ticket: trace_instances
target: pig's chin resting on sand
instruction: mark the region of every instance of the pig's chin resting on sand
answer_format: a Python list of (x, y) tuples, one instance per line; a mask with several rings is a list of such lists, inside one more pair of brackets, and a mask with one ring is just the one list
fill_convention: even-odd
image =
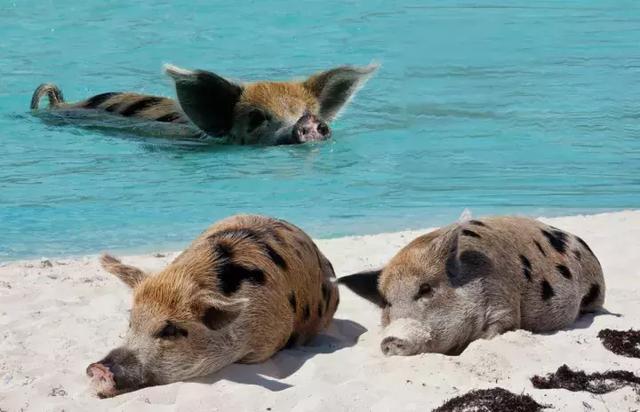
[(209, 228), (166, 268), (157, 275), (149, 275), (108, 255), (102, 257), (102, 266), (133, 289), (133, 305), (130, 317), (130, 325), (123, 345), (110, 351), (106, 357), (89, 365), (86, 372), (98, 397), (107, 397), (149, 386), (173, 382), (210, 374), (234, 362), (252, 363), (265, 361), (280, 349), (304, 343), (329, 325), (338, 305), (338, 289), (330, 280), (334, 275), (332, 266), (303, 231), (287, 222), (260, 216), (239, 215), (221, 221)]

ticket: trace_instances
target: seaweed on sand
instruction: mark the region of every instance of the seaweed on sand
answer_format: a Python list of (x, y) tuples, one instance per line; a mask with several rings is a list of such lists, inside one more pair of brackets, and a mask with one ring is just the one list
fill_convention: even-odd
[(628, 357), (640, 358), (640, 331), (638, 331), (631, 329), (627, 331), (623, 331), (608, 329), (603, 329), (598, 334), (598, 336), (601, 340), (605, 348), (616, 354)]
[(495, 388), (480, 390), (474, 390), (462, 395), (449, 400), (439, 407), (433, 410), (433, 412), (463, 412), (467, 411), (480, 412), (508, 411), (517, 412), (536, 412), (548, 407), (550, 405), (541, 405), (528, 395), (524, 394), (516, 394), (501, 388)]
[(531, 377), (531, 381), (534, 387), (538, 389), (564, 389), (575, 392), (578, 391), (586, 391), (595, 394), (604, 394), (621, 388), (625, 386), (632, 386), (637, 391), (640, 387), (640, 378), (630, 371), (618, 370), (608, 371), (604, 373), (595, 373), (587, 374), (583, 371), (573, 371), (567, 365), (563, 365), (554, 373), (548, 374), (546, 377), (538, 376)]

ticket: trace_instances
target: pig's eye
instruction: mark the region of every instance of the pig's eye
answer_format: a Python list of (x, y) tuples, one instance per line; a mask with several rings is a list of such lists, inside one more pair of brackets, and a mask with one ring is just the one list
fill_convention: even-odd
[(432, 291), (432, 289), (430, 285), (425, 283), (421, 285), (416, 295), (414, 296), (414, 300), (418, 300), (424, 297), (427, 297), (431, 295)]
[(263, 124), (267, 119), (267, 115), (260, 110), (255, 109), (248, 113), (248, 132), (251, 132)]
[(163, 339), (172, 339), (180, 337), (187, 337), (188, 333), (186, 330), (179, 327), (170, 322), (169, 322), (157, 333), (157, 337)]

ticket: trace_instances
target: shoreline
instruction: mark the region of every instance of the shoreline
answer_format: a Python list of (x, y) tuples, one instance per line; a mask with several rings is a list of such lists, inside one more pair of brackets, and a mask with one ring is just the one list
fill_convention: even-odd
[[(548, 334), (534, 334), (521, 330), (506, 333), (488, 341), (475, 341), (459, 356), (425, 354), (409, 357), (384, 357), (379, 350), (380, 339), (379, 312), (375, 307), (345, 289), (341, 289), (341, 301), (332, 325), (307, 346), (280, 352), (265, 363), (253, 365), (232, 365), (213, 375), (195, 380), (148, 388), (100, 401), (91, 394), (84, 369), (122, 341), (126, 328), (131, 296), (129, 291), (119, 280), (100, 269), (96, 254), (68, 258), (49, 257), (49, 265), (38, 259), (10, 261), (0, 266), (0, 410), (26, 410), (189, 410), (193, 412), (215, 410), (279, 411), (290, 410), (429, 410), (471, 390), (501, 387), (517, 394), (526, 393), (540, 403), (553, 405), (558, 410), (625, 410), (637, 408), (640, 395), (629, 386), (600, 396), (577, 391), (534, 389), (529, 380), (534, 375), (546, 375), (564, 364), (588, 373), (616, 369), (628, 370), (640, 376), (640, 359), (617, 356), (603, 347), (596, 334), (604, 328), (624, 330), (640, 328), (640, 210), (540, 219), (583, 238), (593, 250), (603, 266), (607, 287), (605, 309), (623, 316), (588, 315), (581, 318), (571, 328)], [(431, 229), (314, 240), (333, 264), (338, 277), (381, 266), (403, 246)], [(180, 251), (118, 256), (125, 262), (153, 271), (162, 270)]]
[[(35, 254), (29, 257), (21, 257), (0, 259), (0, 268), (15, 264), (32, 264), (46, 260), (53, 262), (60, 261), (67, 265), (69, 261), (84, 260), (91, 258), (96, 258), (105, 252), (122, 257), (142, 258), (146, 256), (159, 254), (175, 256), (183, 250), (177, 247), (179, 245), (188, 246), (197, 234), (190, 239), (181, 242), (177, 241), (171, 242), (175, 246), (159, 247), (148, 247), (144, 246), (107, 249), (93, 252), (74, 254)], [(411, 236), (416, 237), (436, 229), (441, 226), (430, 226), (423, 228), (404, 228), (399, 230), (331, 237), (323, 237), (317, 238), (310, 235), (317, 244), (336, 241), (345, 241), (370, 238), (376, 238), (380, 236)], [(505, 214), (529, 217), (547, 222), (565, 219), (573, 219), (631, 213), (640, 213), (640, 209), (630, 209), (616, 210), (590, 213), (555, 216), (535, 216), (527, 214)], [(478, 215), (473, 214), (473, 218), (488, 216), (494, 216), (494, 214)], [(442, 225), (454, 224), (455, 220), (451, 220)], [(462, 213), (467, 210), (463, 208)]]

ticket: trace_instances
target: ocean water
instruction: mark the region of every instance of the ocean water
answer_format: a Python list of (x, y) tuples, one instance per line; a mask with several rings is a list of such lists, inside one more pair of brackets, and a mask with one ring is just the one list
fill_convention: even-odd
[[(454, 221), (466, 207), (476, 215), (503, 213), (558, 215), (640, 208), (640, 1), (331, 1), (141, 1), (3, 0), (0, 6), (0, 260), (91, 253), (107, 250), (147, 251), (181, 247), (213, 221), (235, 213), (262, 213), (290, 220), (318, 238), (425, 227)], [(286, 79), (343, 64), (366, 64), (375, 60), (382, 66), (335, 124), (333, 141), (293, 147), (241, 147), (187, 144), (100, 130), (46, 124), (28, 112), (32, 92), (40, 82), (56, 82), (71, 102), (100, 92), (125, 90), (172, 96), (171, 83), (160, 73), (163, 62), (208, 70), (239, 80)]]

